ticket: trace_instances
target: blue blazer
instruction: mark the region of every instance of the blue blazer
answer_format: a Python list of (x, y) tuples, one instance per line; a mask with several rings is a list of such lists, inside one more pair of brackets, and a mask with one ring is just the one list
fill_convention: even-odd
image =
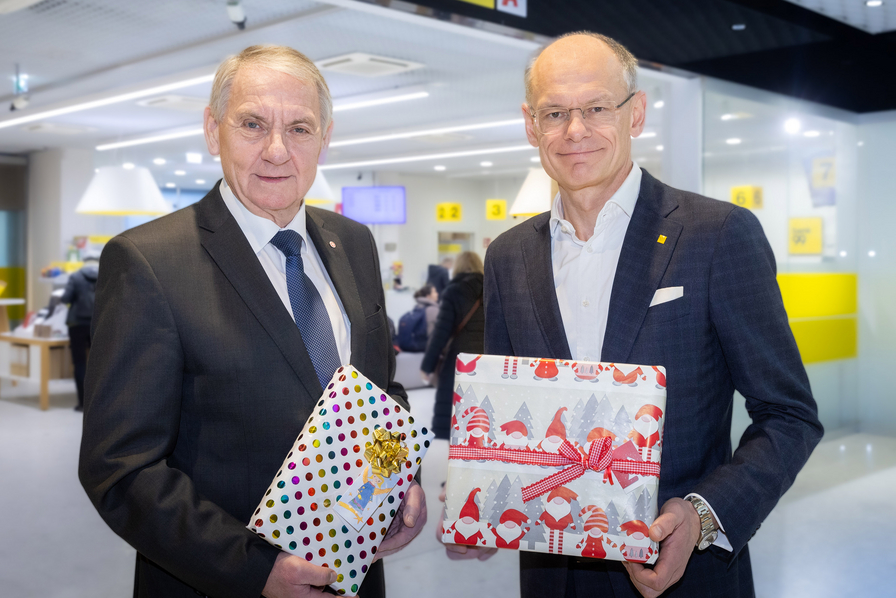
[[(694, 491), (704, 497), (716, 513), (734, 549), (733, 553), (714, 547), (693, 555), (682, 579), (666, 596), (753, 596), (747, 542), (791, 484), (823, 434), (805, 370), (789, 326), (776, 278), (775, 258), (756, 217), (748, 210), (666, 186), (644, 171), (640, 192), (624, 241), (611, 294), (607, 329), (601, 357), (602, 361), (666, 366), (668, 395), (658, 504)], [(486, 354), (571, 359), (556, 295), (551, 260), (550, 213), (542, 213), (504, 233), (489, 246), (485, 262)], [(570, 558), (521, 552), (523, 595), (563, 595)], [(594, 589), (612, 586), (616, 596), (638, 595), (620, 564), (589, 560), (574, 564), (578, 595), (602, 595)], [(734, 389), (743, 394), (752, 421), (733, 454), (730, 435)], [(649, 307), (656, 289), (683, 286), (684, 297)]]

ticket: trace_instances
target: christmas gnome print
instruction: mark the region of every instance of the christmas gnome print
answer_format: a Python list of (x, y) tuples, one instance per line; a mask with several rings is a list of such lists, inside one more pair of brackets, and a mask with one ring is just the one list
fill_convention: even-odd
[[(444, 542), (649, 563), (656, 561), (657, 547), (646, 533), (656, 516), (665, 402), (665, 373), (662, 367), (493, 356), (460, 356), (464, 363), (474, 363), (476, 378), (456, 385), (447, 488), (446, 517), (441, 531)], [(656, 384), (647, 382), (646, 372), (656, 374)], [(523, 366), (536, 376), (520, 376)]]

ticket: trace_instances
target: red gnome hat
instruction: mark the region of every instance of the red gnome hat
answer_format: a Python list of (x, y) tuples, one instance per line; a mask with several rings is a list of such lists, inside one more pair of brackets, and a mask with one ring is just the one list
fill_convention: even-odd
[(463, 397), (455, 390), (453, 394), (453, 399), (451, 404), (456, 405), (462, 401)]
[(604, 533), (608, 533), (609, 528), (608, 519), (604, 511), (600, 507), (589, 506), (584, 509), (583, 508), (579, 515), (584, 517), (587, 513), (587, 518), (584, 524), (583, 528), (586, 533), (590, 530), (596, 527), (600, 529)]
[(502, 430), (505, 434), (509, 435), (515, 432), (518, 432), (524, 436), (528, 436), (528, 430), (526, 426), (520, 421), (516, 420), (512, 420), (500, 426), (500, 430)]
[(524, 523), (529, 523), (529, 518), (525, 514), (515, 509), (507, 509), (501, 516), (499, 522), (500, 524), (504, 524), (510, 520), (520, 526)]
[(548, 495), (547, 500), (549, 502), (558, 497), (563, 498), (566, 502), (570, 502), (574, 499), (577, 499), (578, 495), (574, 492), (563, 486), (560, 486), (551, 491)]
[(639, 520), (633, 520), (624, 523), (620, 526), (620, 530), (630, 536), (637, 532), (641, 532), (645, 537), (649, 536), (649, 527), (643, 522)]
[(644, 414), (649, 416), (658, 422), (663, 414), (662, 410), (655, 405), (648, 404), (641, 407), (636, 414), (635, 419), (636, 420), (640, 419)]
[(459, 518), (462, 519), (466, 517), (469, 517), (478, 522), (480, 517), (480, 512), (475, 502), (475, 497), (476, 493), (480, 492), (481, 488), (474, 488), (470, 493), (465, 503), (460, 512)]
[(562, 414), (568, 409), (565, 407), (561, 407), (556, 413), (544, 436), (547, 438), (553, 436), (559, 437), (566, 441), (566, 429), (561, 420)]
[(490, 427), (488, 415), (485, 410), (479, 407), (472, 407), (464, 412), (463, 416), (471, 415), (466, 426), (467, 430), (477, 429), (478, 428), (487, 433), (489, 431)]
[(596, 427), (590, 431), (587, 437), (586, 442), (591, 442), (599, 438), (608, 437), (612, 440), (616, 440), (616, 435), (612, 432), (604, 428), (600, 427)]

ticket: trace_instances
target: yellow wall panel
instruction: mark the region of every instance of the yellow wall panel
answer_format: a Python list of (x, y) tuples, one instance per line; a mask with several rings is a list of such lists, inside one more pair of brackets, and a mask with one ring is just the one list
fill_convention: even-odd
[[(0, 267), (0, 279), (8, 284), (0, 294), (0, 298), (6, 299), (25, 298), (25, 268), (19, 267)], [(15, 320), (19, 320), (24, 319), (25, 313), (25, 305), (18, 305), (14, 306), (6, 306), (9, 318)], [(5, 308), (0, 305), (0, 309)]]
[(826, 317), (857, 314), (857, 275), (853, 273), (794, 273), (792, 274), (779, 274), (777, 278), (782, 294), (784, 303), (789, 319)]
[(804, 363), (808, 364), (825, 361), (853, 358), (857, 356), (857, 318), (853, 317), (792, 321), (790, 324)]

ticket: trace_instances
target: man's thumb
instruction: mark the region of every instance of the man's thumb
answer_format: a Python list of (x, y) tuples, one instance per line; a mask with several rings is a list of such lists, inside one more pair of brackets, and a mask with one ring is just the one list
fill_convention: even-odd
[(650, 527), (649, 532), (650, 539), (656, 542), (660, 542), (666, 538), (674, 529), (676, 525), (675, 518), (671, 513), (664, 513), (659, 516)]

